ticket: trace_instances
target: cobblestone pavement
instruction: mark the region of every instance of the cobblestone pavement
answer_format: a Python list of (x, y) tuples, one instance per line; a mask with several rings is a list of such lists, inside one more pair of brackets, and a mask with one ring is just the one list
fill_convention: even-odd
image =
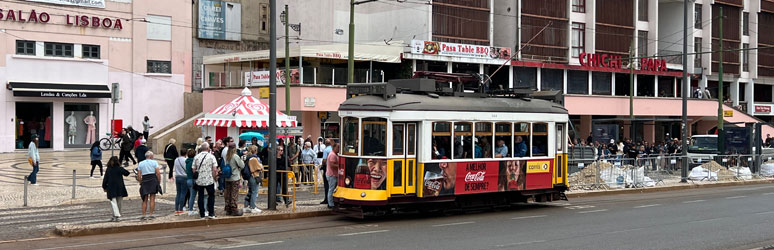
[[(38, 186), (28, 185), (28, 206), (23, 208), (24, 196), (23, 177), (31, 172), (31, 168), (26, 159), (26, 153), (16, 153), (0, 154), (0, 183), (3, 187), (0, 192), (0, 241), (34, 238), (47, 236), (57, 224), (93, 224), (109, 220), (112, 215), (109, 203), (101, 187), (98, 167), (94, 172), (96, 179), (89, 178), (90, 167), (87, 149), (63, 152), (41, 152), (40, 171), (38, 175)], [(131, 175), (125, 181), (129, 195), (123, 205), (123, 218), (129, 222), (139, 220), (141, 203), (139, 199), (139, 186)], [(166, 193), (157, 198), (156, 215), (161, 217), (170, 216), (174, 210), (174, 200), (176, 192), (174, 182), (166, 182)], [(316, 207), (323, 196), (322, 192), (315, 194), (305, 188), (297, 191), (297, 209), (305, 207)], [(216, 199), (216, 214), (221, 216), (224, 203), (223, 198), (219, 196)], [(265, 194), (260, 194), (258, 207), (262, 209), (267, 208), (267, 198)], [(72, 199), (73, 170), (76, 170), (76, 199)], [(109, 158), (110, 152), (103, 152), (103, 163)], [(241, 205), (245, 194), (241, 194), (238, 200)], [(286, 210), (283, 205), (278, 205), (279, 210)], [(129, 165), (127, 169), (133, 169), (137, 166)]]

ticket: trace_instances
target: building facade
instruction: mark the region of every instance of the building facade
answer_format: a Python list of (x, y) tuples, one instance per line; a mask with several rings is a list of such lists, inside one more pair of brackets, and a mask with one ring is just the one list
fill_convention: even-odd
[[(26, 148), (33, 135), (39, 135), (41, 147), (62, 150), (68, 148), (88, 147), (90, 143), (106, 136), (111, 130), (111, 123), (115, 122), (116, 128), (131, 126), (141, 131), (143, 118), (147, 115), (153, 128), (159, 129), (183, 118), (183, 94), (191, 91), (191, 29), (189, 24), (191, 19), (190, 2), (175, 0), (167, 1), (125, 0), (63, 1), (0, 1), (0, 80), (7, 88), (0, 92), (0, 100), (3, 104), (0, 114), (4, 119), (0, 126), (0, 153)], [(111, 101), (114, 83), (118, 83), (118, 101), (113, 112)]]

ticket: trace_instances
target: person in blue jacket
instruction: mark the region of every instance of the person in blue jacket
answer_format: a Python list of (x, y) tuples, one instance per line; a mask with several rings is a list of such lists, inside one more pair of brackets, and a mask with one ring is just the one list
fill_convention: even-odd
[(100, 173), (100, 177), (104, 176), (103, 175), (103, 166), (101, 161), (102, 159), (102, 151), (99, 146), (99, 141), (92, 143), (90, 150), (91, 166), (90, 178), (95, 178), (93, 175), (96, 166), (99, 166)]

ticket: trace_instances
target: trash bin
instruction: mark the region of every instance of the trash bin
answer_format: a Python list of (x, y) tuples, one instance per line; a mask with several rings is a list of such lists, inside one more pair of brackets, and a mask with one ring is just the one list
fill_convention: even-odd
[(196, 143), (182, 143), (182, 147), (185, 149), (194, 149), (194, 151), (196, 147)]

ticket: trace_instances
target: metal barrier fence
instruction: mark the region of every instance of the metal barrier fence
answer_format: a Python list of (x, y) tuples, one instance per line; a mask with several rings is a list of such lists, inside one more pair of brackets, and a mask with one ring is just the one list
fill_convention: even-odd
[(650, 155), (634, 158), (625, 158), (620, 155), (614, 155), (610, 157), (598, 158), (577, 158), (568, 160), (569, 185), (571, 190), (601, 190), (616, 188), (630, 188), (649, 187), (663, 185), (675, 184), (681, 181), (682, 161), (688, 161), (689, 168), (687, 180), (691, 182), (716, 181), (742, 181), (774, 177), (774, 155), (751, 155), (737, 154), (735, 155), (709, 156), (689, 156), (685, 158), (678, 155)]

